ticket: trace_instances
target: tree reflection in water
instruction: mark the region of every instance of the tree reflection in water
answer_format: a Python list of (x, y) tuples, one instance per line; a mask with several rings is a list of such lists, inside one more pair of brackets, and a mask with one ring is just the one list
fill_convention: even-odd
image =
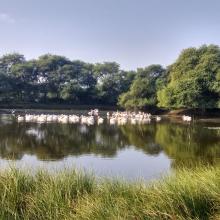
[[(195, 165), (197, 163), (215, 164), (219, 161), (220, 155), (220, 130), (210, 130), (206, 128), (208, 124), (202, 123), (185, 124), (166, 121), (159, 123), (153, 123), (145, 125), (135, 125), (111, 126), (107, 124), (90, 126), (75, 124), (60, 124), (50, 123), (46, 124), (26, 123), (18, 123), (12, 120), (7, 123), (3, 120), (0, 121), (0, 157), (6, 159), (11, 159), (20, 160), (26, 154), (35, 155), (40, 160), (59, 160), (71, 155), (80, 156), (78, 155), (92, 154), (111, 158), (115, 157), (118, 151), (133, 146), (135, 149), (140, 150), (146, 154), (156, 156), (163, 151), (168, 157), (173, 159), (172, 167)], [(209, 124), (208, 126), (213, 126)]]

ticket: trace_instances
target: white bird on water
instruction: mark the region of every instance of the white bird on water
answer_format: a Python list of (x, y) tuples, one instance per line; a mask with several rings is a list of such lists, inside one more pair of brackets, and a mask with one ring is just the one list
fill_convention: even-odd
[(26, 117), (18, 115), (17, 119), (19, 123), (20, 122), (22, 122), (26, 119), (24, 118)]
[(162, 118), (160, 116), (156, 116), (156, 120), (157, 122), (161, 121)]
[(103, 124), (104, 120), (103, 118), (99, 117), (98, 118), (97, 123), (99, 124)]
[(187, 121), (188, 122), (192, 121), (192, 117), (184, 115), (182, 117), (183, 121)]

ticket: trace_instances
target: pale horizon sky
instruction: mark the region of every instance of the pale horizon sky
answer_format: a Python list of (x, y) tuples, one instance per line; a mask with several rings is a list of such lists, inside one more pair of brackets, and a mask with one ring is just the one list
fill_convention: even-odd
[(0, 0), (0, 55), (13, 52), (18, 52), (25, 55), (27, 59), (35, 58), (46, 53), (50, 53), (59, 55), (63, 55), (72, 60), (80, 60), (93, 63), (107, 61), (115, 61), (120, 64), (122, 69), (134, 69), (147, 66), (151, 64), (159, 64), (166, 66), (172, 63), (177, 57), (182, 49), (193, 46), (199, 46), (203, 44), (215, 44), (220, 45), (220, 0), (18, 0)]

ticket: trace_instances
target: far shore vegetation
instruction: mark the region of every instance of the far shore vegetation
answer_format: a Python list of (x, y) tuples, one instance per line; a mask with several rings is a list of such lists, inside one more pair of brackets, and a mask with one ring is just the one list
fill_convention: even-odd
[(92, 64), (77, 60), (71, 60), (62, 56), (47, 54), (33, 60), (26, 60), (24, 56), (18, 53), (8, 54), (0, 57), (0, 106), (27, 106), (45, 105), (60, 106), (118, 106), (125, 109), (145, 110), (160, 109), (200, 109), (204, 111), (207, 109), (220, 109), (220, 48), (216, 45), (204, 45), (198, 48), (192, 48), (184, 49), (174, 63), (165, 68), (158, 64), (151, 65), (132, 71), (122, 70), (117, 62), (108, 62)]
[(53, 175), (43, 171), (39, 171), (33, 175), (27, 172), (12, 168), (11, 170), (0, 171), (0, 198), (1, 204), (0, 215), (0, 219), (36, 219), (43, 220), (52, 219), (56, 220), (65, 219), (94, 219), (99, 220), (110, 219), (114, 220), (123, 219), (153, 219), (157, 220), (172, 219), (180, 220), (191, 219), (220, 219), (220, 168), (206, 167), (201, 167), (191, 170), (183, 169), (159, 181), (149, 183), (139, 182), (126, 182), (122, 180), (110, 179), (98, 179), (89, 174), (82, 173), (75, 170), (67, 170)]

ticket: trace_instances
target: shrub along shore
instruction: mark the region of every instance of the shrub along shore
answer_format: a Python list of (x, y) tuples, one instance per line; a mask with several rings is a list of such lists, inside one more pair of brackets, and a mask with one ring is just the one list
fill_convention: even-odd
[(197, 168), (193, 170), (182, 170), (174, 174), (159, 181), (152, 182), (148, 184), (143, 182), (126, 182), (121, 180), (109, 179), (103, 179), (99, 180), (89, 174), (72, 170), (67, 170), (61, 173), (54, 175), (41, 171), (34, 175), (31, 175), (26, 172), (15, 169), (0, 171), (0, 200), (1, 204), (0, 215), (0, 219), (93, 219), (176, 219), (220, 219), (220, 167), (214, 168)]

